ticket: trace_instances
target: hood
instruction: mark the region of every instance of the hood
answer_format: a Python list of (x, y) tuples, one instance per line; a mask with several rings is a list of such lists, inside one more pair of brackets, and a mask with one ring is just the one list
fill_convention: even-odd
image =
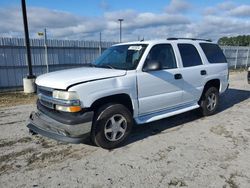
[(99, 79), (109, 78), (113, 77), (122, 76), (126, 74), (126, 70), (108, 69), (103, 68), (87, 67), (83, 67), (81, 68), (77, 68), (58, 71), (53, 72), (41, 75), (42, 76), (37, 77), (36, 82), (36, 84), (40, 86), (58, 89), (62, 89), (64, 90), (71, 85), (76, 84), (82, 82), (93, 81)]

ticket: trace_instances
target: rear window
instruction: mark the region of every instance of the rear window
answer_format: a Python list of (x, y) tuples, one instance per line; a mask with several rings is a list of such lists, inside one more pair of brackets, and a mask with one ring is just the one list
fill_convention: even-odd
[(227, 62), (225, 57), (222, 51), (219, 46), (215, 44), (205, 43), (200, 43), (200, 45), (206, 56), (210, 64), (211, 63), (225, 63)]

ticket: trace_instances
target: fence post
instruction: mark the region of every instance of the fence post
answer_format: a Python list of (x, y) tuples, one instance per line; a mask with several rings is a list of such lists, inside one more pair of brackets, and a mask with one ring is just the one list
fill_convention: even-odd
[(236, 50), (235, 64), (235, 70), (237, 67), (238, 55), (239, 47), (239, 45)]
[(248, 66), (249, 54), (250, 45), (249, 45), (247, 53), (246, 64), (246, 70)]
[(102, 53), (102, 33), (100, 31), (99, 42), (99, 55), (103, 54)]

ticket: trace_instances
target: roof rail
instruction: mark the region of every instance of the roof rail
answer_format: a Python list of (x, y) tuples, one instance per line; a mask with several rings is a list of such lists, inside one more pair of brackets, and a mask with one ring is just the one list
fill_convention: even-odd
[(211, 40), (207, 39), (191, 38), (177, 38), (173, 37), (171, 38), (167, 38), (167, 40), (176, 40), (180, 39), (193, 40), (199, 40), (203, 41), (212, 42)]

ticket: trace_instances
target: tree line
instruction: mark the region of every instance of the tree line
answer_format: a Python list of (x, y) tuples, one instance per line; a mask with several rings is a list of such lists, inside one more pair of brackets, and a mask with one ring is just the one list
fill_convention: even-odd
[(240, 36), (228, 37), (223, 37), (218, 40), (218, 44), (224, 46), (250, 46), (250, 35), (238, 35)]

